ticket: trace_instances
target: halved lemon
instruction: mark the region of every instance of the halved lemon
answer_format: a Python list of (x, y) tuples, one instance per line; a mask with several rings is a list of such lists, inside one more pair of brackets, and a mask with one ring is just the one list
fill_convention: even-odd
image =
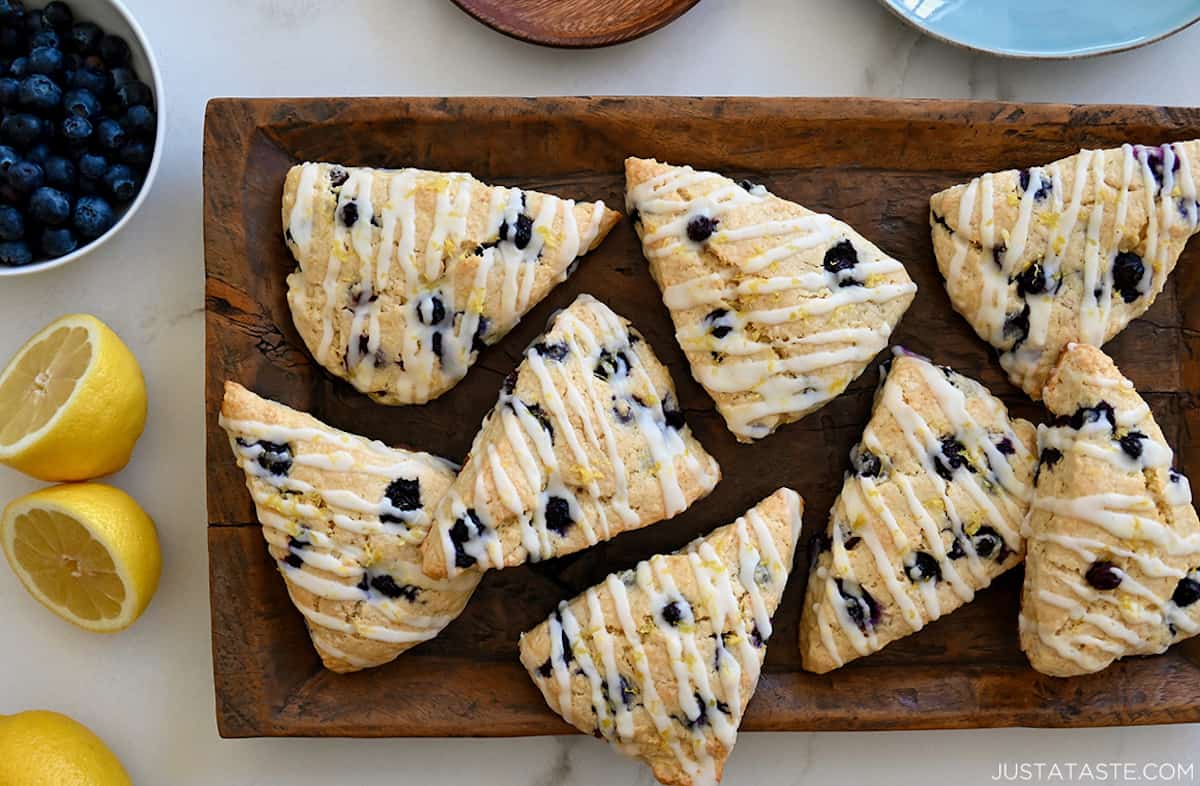
[(7, 506), (0, 521), (0, 544), (16, 576), (34, 598), (59, 616), (83, 628), (95, 632), (117, 632), (130, 626), (146, 609), (158, 585), (161, 569), (160, 549), (154, 522), (130, 496), (118, 489), (97, 482), (54, 486), (20, 497)]
[(144, 378), (135, 358), (118, 336), (101, 321), (90, 315), (75, 314), (61, 317), (27, 341), (0, 374), (0, 462), (40, 479), (50, 481), (84, 480), (116, 472), (127, 464), (145, 423), (147, 406)]

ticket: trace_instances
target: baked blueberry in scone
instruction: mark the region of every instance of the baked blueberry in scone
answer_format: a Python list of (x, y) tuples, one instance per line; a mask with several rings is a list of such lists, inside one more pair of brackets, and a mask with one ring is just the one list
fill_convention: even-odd
[(999, 352), (1000, 361), (1012, 381), (1036, 400), (1063, 348), (1072, 341), (1101, 346), (1148, 309), (1160, 293), (1183, 248), (1198, 226), (1197, 181), (1200, 177), (1200, 139), (1153, 147), (1127, 145), (1110, 150), (1087, 150), (1045, 166), (986, 174), (932, 196), (930, 216), (935, 254), (954, 308)]
[(897, 351), (877, 390), (872, 414), (859, 444), (853, 447), (842, 490), (834, 504), (826, 533), (810, 543), (810, 571), (799, 631), (803, 668), (822, 674), (875, 651), (968, 603), (998, 576), (1021, 562), (1025, 551), (1020, 528), (1029, 506), (1035, 460), (1035, 427), (1020, 418), (1010, 418), (1003, 404), (979, 383), (918, 356)]
[(771, 619), (787, 582), (800, 529), (803, 501), (794, 491), (783, 487), (731, 523), (671, 554), (654, 556), (630, 570), (614, 574), (569, 602), (562, 602), (547, 621), (520, 637), (520, 659), (551, 708), (582, 731), (611, 742), (621, 752), (645, 761), (662, 784), (697, 786), (718, 781), (734, 743), (745, 708), (754, 693), (772, 629)]
[(285, 239), (299, 265), (288, 278), (288, 299), (297, 329), (318, 363), (384, 405), (424, 403), (451, 389), (466, 373), (480, 350), (507, 334), (525, 313), (571, 273), (578, 258), (597, 246), (620, 217), (601, 202), (579, 203), (533, 191), (484, 185), (469, 175), (408, 169), (388, 170), (310, 162), (290, 169), (284, 186), (282, 212)]
[(235, 459), (244, 471), (269, 550), (285, 582), (292, 601), (304, 617), (315, 648), (328, 670), (350, 672), (387, 663), (409, 648), (434, 637), (461, 612), (478, 583), (478, 575), (468, 574), (447, 582), (430, 579), (421, 572), (419, 545), (429, 530), (429, 510), (445, 492), (454, 477), (455, 466), (430, 454), (406, 451), (331, 428), (311, 416), (258, 396), (235, 383), (226, 382), (220, 423), (229, 436)]
[(626, 159), (627, 203), (653, 276), (660, 287), (695, 378), (705, 387), (731, 432), (742, 442), (757, 440), (823, 406), (846, 388), (887, 344), (889, 336), (917, 292), (902, 264), (890, 257), (843, 222), (772, 195), (763, 186), (651, 160)]
[(721, 474), (715, 460), (707, 454), (685, 423), (670, 376), (641, 335), (629, 323), (590, 295), (581, 295), (568, 307), (552, 317), (545, 333), (525, 351), (523, 361), (503, 385), (497, 402), (484, 420), (461, 471), (433, 514), (433, 530), (423, 549), (425, 572), (436, 578), (509, 566), (573, 553), (632, 529), (637, 529), (678, 514), (714, 488)]
[(1145, 401), (1101, 349), (1081, 344), (1070, 344), (1044, 387), (1044, 401), (1056, 418), (1038, 430), (1039, 464), (1031, 512), (1027, 522), (1028, 553), (1020, 622), (1020, 644), (1036, 670), (1054, 676), (1070, 676), (1100, 671), (1121, 657), (1162, 653), (1171, 645), (1200, 632), (1200, 529), (1187, 478), (1172, 467), (1173, 454)]

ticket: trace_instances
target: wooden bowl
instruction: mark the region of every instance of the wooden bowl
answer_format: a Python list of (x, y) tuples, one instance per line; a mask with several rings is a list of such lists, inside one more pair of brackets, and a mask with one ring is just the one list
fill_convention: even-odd
[(676, 19), (700, 0), (452, 0), (457, 6), (479, 21), (500, 32), (522, 41), (541, 45), (564, 48), (591, 48), (607, 46), (631, 40), (654, 31)]

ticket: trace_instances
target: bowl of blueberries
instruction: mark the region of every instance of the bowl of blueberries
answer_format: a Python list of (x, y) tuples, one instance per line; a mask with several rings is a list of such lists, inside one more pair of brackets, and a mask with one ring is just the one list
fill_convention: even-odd
[(160, 117), (162, 83), (157, 64), (141, 28), (119, 0), (56, 0), (46, 3), (0, 0), (0, 276), (25, 274), (71, 263), (116, 234), (139, 208), (149, 190), (160, 161), (164, 130)]

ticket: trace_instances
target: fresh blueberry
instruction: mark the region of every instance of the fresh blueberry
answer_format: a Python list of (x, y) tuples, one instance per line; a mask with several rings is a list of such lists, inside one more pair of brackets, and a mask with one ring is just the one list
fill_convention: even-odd
[(44, 172), (39, 164), (26, 160), (15, 163), (8, 169), (5, 180), (8, 186), (21, 195), (28, 195), (44, 184)]
[(124, 130), (118, 122), (111, 118), (103, 117), (94, 124), (95, 143), (103, 150), (107, 152), (118, 152), (128, 139)]
[[(119, 156), (120, 160), (127, 164), (137, 167), (144, 168), (148, 166), (152, 158), (153, 150), (150, 144), (140, 140), (132, 140), (123, 145), (119, 152)], [(371, 222), (375, 223), (373, 217)]]
[(856, 249), (849, 239), (845, 239), (829, 248), (824, 255), (823, 266), (826, 271), (836, 274), (854, 267), (859, 261)]
[(94, 180), (98, 180), (102, 178), (109, 167), (107, 159), (102, 155), (94, 153), (83, 153), (78, 160), (78, 168), (80, 176)]
[(701, 243), (709, 239), (715, 230), (719, 220), (703, 215), (698, 215), (690, 219), (686, 227), (686, 233), (689, 239), (697, 243)]
[(941, 568), (937, 560), (933, 555), (923, 551), (913, 553), (912, 564), (906, 565), (906, 573), (911, 582), (915, 583), (923, 581), (937, 581), (941, 579)]
[(85, 89), (97, 96), (103, 96), (111, 87), (111, 78), (108, 72), (86, 67), (76, 69), (68, 83), (72, 87)]
[(83, 88), (72, 88), (65, 93), (63, 99), (63, 110), (69, 114), (78, 115), (89, 119), (98, 115), (101, 110), (100, 102), (92, 92)]
[(7, 22), (11, 22), (23, 14), (24, 8), (22, 0), (0, 0), (0, 20)]
[[(412, 479), (398, 478), (390, 483), (385, 491), (385, 497), (391, 506), (402, 511), (413, 511), (421, 508), (421, 495), (419, 478)], [(402, 523), (403, 520), (389, 513), (385, 513), (379, 518), (386, 523)]]
[(127, 110), (122, 121), (126, 130), (131, 136), (143, 138), (153, 138), (156, 128), (156, 116), (153, 110), (145, 105), (133, 105)]
[(137, 81), (137, 75), (130, 67), (118, 67), (110, 70), (110, 74), (112, 79), (112, 83), (114, 88), (118, 87), (128, 82)]
[[(43, 27), (34, 33), (30, 40), (30, 51), (42, 48), (61, 50), (62, 43), (61, 37), (54, 30), (47, 27)], [(32, 56), (31, 58), (31, 67), (32, 65)]]
[(114, 221), (114, 215), (111, 207), (107, 201), (100, 197), (94, 196), (83, 196), (77, 201), (74, 212), (73, 225), (78, 234), (87, 239), (95, 238), (107, 231)]
[(545, 520), (547, 529), (554, 532), (561, 537), (565, 536), (567, 532), (574, 523), (571, 513), (569, 502), (564, 498), (557, 496), (550, 496), (547, 500), (545, 507)]
[(86, 117), (76, 114), (70, 114), (62, 121), (61, 128), (62, 137), (71, 145), (76, 147), (85, 145), (89, 140), (93, 138), (94, 126)]
[(122, 164), (116, 164), (109, 168), (103, 178), (105, 188), (114, 201), (121, 203), (130, 201), (137, 195), (139, 186), (137, 176), (129, 166)]
[(29, 71), (34, 74), (55, 75), (64, 69), (64, 55), (60, 49), (48, 46), (38, 46), (32, 50), (29, 56)]
[(1105, 561), (1097, 561), (1092, 564), (1085, 573), (1086, 582), (1093, 587), (1100, 590), (1112, 590), (1117, 588), (1122, 582), (1124, 574), (1118, 567), (1111, 562)]
[(0, 105), (7, 107), (12, 107), (16, 105), (18, 101), (20, 81), (15, 78), (8, 76), (0, 77)]
[(97, 50), (103, 37), (103, 32), (96, 24), (89, 22), (77, 22), (71, 28), (67, 37), (67, 42), (69, 46), (82, 55), (92, 54)]
[(0, 242), (0, 266), (13, 267), (27, 265), (33, 261), (33, 254), (27, 243), (20, 240)]
[(40, 166), (44, 166), (45, 161), (50, 157), (50, 149), (48, 145), (43, 142), (34, 145), (27, 151), (24, 157), (27, 160), (32, 161)]
[(109, 34), (103, 36), (98, 47), (100, 55), (108, 67), (113, 68), (124, 66), (130, 59), (130, 48), (124, 39), (116, 35)]
[(30, 197), (29, 206), (30, 217), (42, 224), (49, 226), (58, 226), (64, 224), (71, 215), (71, 203), (68, 197), (58, 190), (44, 186), (35, 190)]
[(12, 147), (5, 145), (0, 145), (0, 174), (6, 173), (10, 166), (20, 160), (20, 157)]
[(69, 28), (73, 22), (73, 14), (69, 6), (61, 0), (52, 0), (43, 10), (43, 16), (45, 23), (55, 29), (62, 29)]
[(24, 236), (25, 230), (24, 214), (18, 208), (8, 205), (0, 205), (0, 240), (9, 241), (19, 240)]
[(18, 92), (18, 100), (22, 106), (41, 112), (51, 112), (60, 106), (63, 95), (61, 88), (49, 77), (39, 73), (28, 76), (21, 82)]
[(29, 62), (27, 57), (22, 56), (14, 59), (9, 65), (9, 75), (18, 79), (22, 79), (29, 74)]
[(153, 95), (151, 90), (145, 83), (136, 80), (121, 84), (116, 87), (115, 93), (118, 105), (124, 110), (137, 105), (150, 105), (153, 101)]
[(1117, 254), (1113, 262), (1112, 274), (1115, 288), (1126, 303), (1130, 303), (1138, 299), (1142, 294), (1140, 288), (1145, 269), (1144, 264), (1140, 256), (1132, 252), (1122, 251)]
[(42, 250), (48, 257), (55, 258), (63, 256), (75, 250), (79, 247), (78, 239), (69, 227), (48, 227), (43, 230), (40, 241)]

